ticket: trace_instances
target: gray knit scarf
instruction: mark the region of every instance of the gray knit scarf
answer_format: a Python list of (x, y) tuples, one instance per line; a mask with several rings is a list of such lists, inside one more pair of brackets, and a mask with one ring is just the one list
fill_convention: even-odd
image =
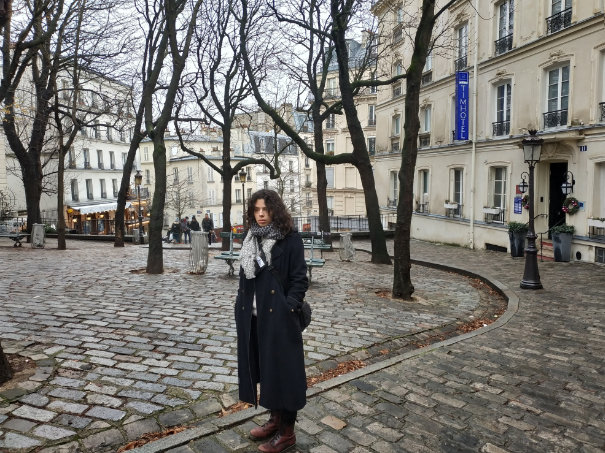
[(267, 261), (266, 265), (271, 265), (271, 251), (275, 243), (284, 237), (283, 233), (276, 228), (272, 223), (263, 227), (254, 222), (251, 226), (246, 237), (243, 242), (240, 254), (240, 262), (246, 278), (249, 279), (255, 278), (255, 264), (257, 256), (260, 256), (257, 238), (261, 238), (262, 244), (262, 250)]

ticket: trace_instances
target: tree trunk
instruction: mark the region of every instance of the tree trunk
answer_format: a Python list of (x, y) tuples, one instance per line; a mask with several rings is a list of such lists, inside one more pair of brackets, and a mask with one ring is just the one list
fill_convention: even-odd
[[(223, 186), (222, 190), (223, 194), (222, 210), (223, 214), (223, 224), (222, 231), (226, 232), (230, 232), (232, 228), (231, 221), (232, 188), (233, 180), (233, 173), (231, 163), (231, 138), (230, 133), (231, 123), (227, 121), (222, 129), (223, 135), (223, 141), (222, 156), (223, 162), (222, 166), (223, 176)], [(229, 241), (221, 238), (221, 250), (225, 251), (229, 250)]]
[(425, 64), (429, 48), (434, 21), (435, 0), (424, 0), (421, 17), (416, 34), (413, 54), (408, 72), (404, 114), (405, 112), (404, 135), (401, 166), (398, 178), (400, 185), (395, 238), (395, 260), (392, 296), (406, 300), (410, 300), (414, 291), (414, 287), (411, 280), (411, 261), (410, 244), (413, 201), (413, 189), (415, 169), (417, 157), (417, 142), (420, 125), (419, 118), (419, 101), (421, 84), (422, 70)]
[[(316, 161), (317, 190), (319, 217), (319, 227), (322, 232), (330, 232), (331, 230), (329, 215), (327, 204), (327, 181), (325, 165), (322, 162)], [(317, 153), (324, 154), (323, 137), (323, 124), (319, 108), (316, 108), (313, 113), (314, 123), (314, 136), (315, 150)], [(330, 243), (332, 238), (328, 236)]]
[[(22, 167), (23, 178), (27, 211), (27, 232), (31, 234), (34, 223), (41, 223), (40, 203), (42, 182), (42, 172), (36, 172), (35, 165), (31, 167)], [(27, 242), (31, 242), (31, 236), (28, 236)]]
[(58, 175), (57, 202), (57, 237), (58, 241), (57, 250), (66, 250), (66, 241), (65, 237), (66, 231), (64, 208), (64, 182), (65, 154), (59, 149)]
[(163, 273), (163, 243), (162, 238), (163, 220), (166, 192), (166, 152), (163, 134), (163, 131), (158, 131), (153, 139), (154, 149), (153, 156), (155, 175), (155, 188), (149, 226), (149, 249), (146, 272), (150, 274), (158, 274)]
[(9, 380), (13, 377), (13, 372), (6, 356), (4, 352), (0, 342), (0, 384), (1, 384)]

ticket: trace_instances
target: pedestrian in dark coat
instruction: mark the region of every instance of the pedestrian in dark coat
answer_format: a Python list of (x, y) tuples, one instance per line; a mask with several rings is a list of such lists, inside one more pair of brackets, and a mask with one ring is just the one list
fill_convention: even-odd
[[(247, 215), (249, 228), (240, 253), (241, 267), (239, 277), (239, 287), (235, 305), (235, 314), (238, 342), (238, 364), (239, 396), (242, 401), (260, 405), (271, 410), (271, 418), (263, 426), (252, 429), (250, 433), (253, 438), (260, 439), (274, 435), (269, 442), (260, 445), (259, 450), (266, 452), (279, 452), (295, 444), (294, 426), (297, 411), (306, 405), (306, 381), (302, 335), (299, 313), (308, 285), (303, 243), (299, 234), (293, 230), (292, 220), (283, 202), (276, 192), (264, 189), (254, 193), (248, 202)], [(260, 400), (257, 394), (257, 383), (260, 383)]]

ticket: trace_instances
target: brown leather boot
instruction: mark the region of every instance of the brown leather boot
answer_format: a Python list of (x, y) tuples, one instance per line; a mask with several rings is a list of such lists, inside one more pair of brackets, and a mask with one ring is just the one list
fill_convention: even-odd
[(279, 453), (287, 450), (296, 444), (296, 437), (294, 433), (294, 424), (288, 425), (281, 423), (280, 424), (278, 432), (267, 442), (260, 445), (258, 449), (262, 452), (267, 453)]
[(271, 414), (269, 420), (261, 426), (253, 428), (250, 432), (250, 436), (256, 440), (260, 440), (265, 439), (271, 436), (278, 431), (279, 427), (280, 419), (280, 411), (271, 411)]

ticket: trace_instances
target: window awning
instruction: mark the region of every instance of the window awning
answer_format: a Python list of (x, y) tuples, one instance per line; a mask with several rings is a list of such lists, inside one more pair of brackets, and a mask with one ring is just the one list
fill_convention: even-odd
[[(81, 215), (110, 211), (115, 211), (117, 208), (117, 201), (115, 202), (104, 202), (95, 204), (91, 204), (79, 205), (77, 202), (68, 206), (73, 209), (79, 211)], [(126, 201), (125, 208), (129, 208), (131, 205), (131, 203)]]

